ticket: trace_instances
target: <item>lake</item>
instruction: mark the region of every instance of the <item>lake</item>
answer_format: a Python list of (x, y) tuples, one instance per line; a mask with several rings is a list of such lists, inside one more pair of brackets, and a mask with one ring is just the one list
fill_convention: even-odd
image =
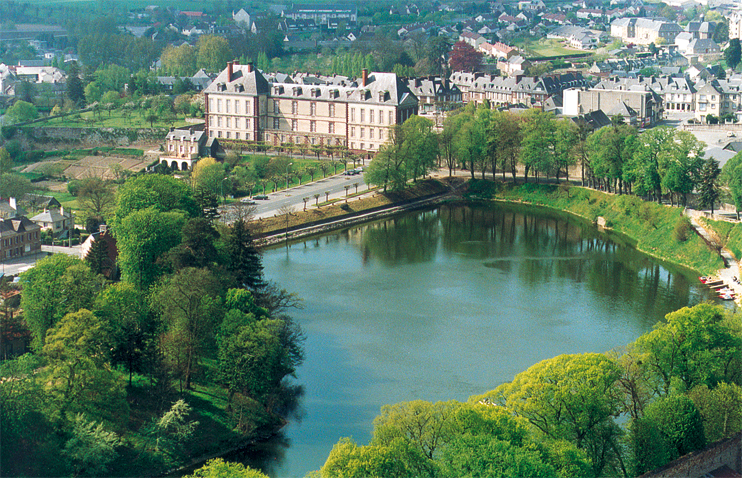
[(298, 382), (306, 388), (299, 419), (292, 420), (280, 437), (239, 457), (276, 478), (299, 477), (322, 466), (333, 445), (342, 437), (352, 437), (361, 445), (371, 438), (373, 419), (384, 404), (419, 399), (434, 401), (466, 398), (491, 390), (537, 362), (564, 353), (602, 352), (625, 345), (649, 330), (669, 312), (713, 297), (689, 272), (667, 266), (638, 252), (619, 237), (608, 236), (584, 221), (534, 208), (511, 205), (486, 204), (482, 205), (444, 205), (431, 210), (410, 213), (267, 250), (263, 257), (266, 276), (303, 299), (303, 309), (291, 313), (306, 333), (306, 361), (298, 371)]

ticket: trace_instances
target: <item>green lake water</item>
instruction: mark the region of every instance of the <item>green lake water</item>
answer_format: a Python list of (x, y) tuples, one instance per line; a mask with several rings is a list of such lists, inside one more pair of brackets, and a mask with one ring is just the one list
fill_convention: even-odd
[(276, 440), (245, 452), (239, 458), (277, 478), (301, 476), (320, 468), (338, 438), (350, 436), (363, 445), (370, 439), (373, 419), (383, 405), (408, 400), (461, 400), (490, 390), (537, 362), (564, 353), (601, 352), (625, 345), (649, 330), (670, 311), (712, 298), (692, 274), (663, 265), (581, 221), (532, 208), (486, 204), (474, 206), (447, 205), (431, 210), (414, 212), (264, 251), (265, 275), (303, 299), (303, 309), (291, 313), (306, 333), (306, 360), (296, 380), (306, 388), (299, 414)]

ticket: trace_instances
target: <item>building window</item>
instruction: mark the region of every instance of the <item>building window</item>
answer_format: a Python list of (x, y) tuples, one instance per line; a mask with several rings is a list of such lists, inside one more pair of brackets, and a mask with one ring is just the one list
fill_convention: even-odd
[(231, 119), (232, 118), (228, 117), (226, 119), (226, 127), (229, 128), (231, 127)]
[(298, 121), (295, 119), (293, 119), (292, 122), (292, 131), (298, 131)]
[(366, 149), (364, 148), (365, 144), (364, 143), (360, 143), (360, 149), (362, 150)]
[(298, 114), (298, 102), (296, 101), (292, 101), (292, 114)]
[(350, 112), (351, 114), (351, 121), (355, 122), (355, 108), (351, 108)]
[(222, 101), (221, 99), (217, 99), (217, 112), (221, 112), (222, 110)]
[(311, 116), (315, 116), (316, 114), (316, 102), (311, 102), (310, 105), (310, 114)]
[(245, 129), (249, 129), (250, 127), (250, 118), (245, 118)]
[(273, 112), (275, 113), (279, 113), (280, 111), (280, 104), (279, 100), (273, 100)]
[(394, 125), (394, 113), (393, 111), (389, 111), (388, 114), (388, 120), (389, 118), (388, 124), (392, 125), (393, 123)]
[(369, 139), (374, 139), (374, 132), (373, 128), (369, 128)]
[(360, 138), (364, 138), (365, 128), (360, 128)]
[(369, 110), (369, 124), (373, 124), (374, 122), (374, 110)]
[(312, 120), (311, 122), (310, 120), (310, 132), (316, 132), (316, 121)]
[(316, 139), (317, 138), (313, 137), (311, 139), (311, 144), (314, 145), (316, 144)]
[(332, 122), (330, 122), (328, 126), (328, 131), (330, 134), (334, 134), (335, 132), (335, 124)]
[(278, 118), (274, 118), (273, 121), (273, 128), (275, 129), (279, 129), (280, 127), (280, 119)]
[(245, 111), (248, 115), (250, 111), (250, 105), (249, 100), (245, 100)]
[(226, 138), (230, 139), (228, 138), (230, 138), (230, 133), (228, 130), (226, 133)]
[(379, 127), (379, 132), (378, 136), (380, 140), (383, 140), (384, 138), (384, 130), (380, 128)]
[(383, 110), (379, 110), (378, 114), (379, 118), (379, 124), (383, 124), (384, 123), (383, 118)]
[(335, 115), (335, 105), (333, 104), (329, 104), (329, 116), (334, 117)]
[(350, 135), (351, 137), (355, 137), (355, 127), (351, 127), (350, 130)]
[(214, 125), (214, 116), (210, 116), (209, 119), (209, 125), (213, 127)]
[(217, 134), (217, 135), (220, 139), (222, 136), (222, 131), (218, 131)]
[(238, 140), (240, 139), (240, 134), (241, 133), (237, 132), (235, 134), (235, 139), (239, 139)]
[(231, 101), (232, 100), (228, 99), (226, 101), (226, 113), (230, 113), (231, 105)]
[(365, 111), (362, 107), (360, 110), (360, 121), (361, 123), (365, 123)]
[(235, 114), (239, 114), (240, 113), (240, 109), (239, 107), (240, 103), (239, 100), (235, 100)]
[(221, 117), (217, 117), (217, 126), (220, 127), (222, 126), (222, 119)]

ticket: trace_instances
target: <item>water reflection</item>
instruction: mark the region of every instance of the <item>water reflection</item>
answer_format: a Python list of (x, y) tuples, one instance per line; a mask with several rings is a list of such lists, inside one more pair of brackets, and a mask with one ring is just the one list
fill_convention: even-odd
[(278, 438), (245, 451), (241, 457), (275, 477), (297, 477), (320, 468), (339, 437), (351, 436), (362, 444), (369, 440), (373, 421), (382, 405), (407, 400), (466, 400), (468, 396), (490, 390), (536, 362), (563, 353), (602, 352), (626, 344), (648, 330), (668, 312), (709, 299), (711, 295), (683, 271), (659, 263), (639, 253), (622, 240), (598, 231), (590, 223), (534, 208), (489, 204), (472, 206), (448, 205), (425, 211), (419, 211), (309, 239), (266, 251), (263, 258), (267, 277), (304, 299), (304, 308), (293, 313), (307, 335), (305, 364), (298, 370), (298, 382), (307, 387), (303, 407), (307, 413), (301, 423), (292, 422)]

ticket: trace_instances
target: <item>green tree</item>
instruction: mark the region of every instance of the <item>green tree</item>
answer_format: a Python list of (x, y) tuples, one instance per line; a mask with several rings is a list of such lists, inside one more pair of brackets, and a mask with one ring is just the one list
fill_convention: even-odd
[(152, 207), (161, 212), (180, 211), (189, 217), (195, 217), (201, 215), (201, 210), (192, 196), (191, 190), (186, 183), (171, 176), (152, 174), (129, 179), (118, 189), (116, 199), (116, 207), (114, 215), (114, 225), (116, 225), (132, 212)]
[(734, 70), (740, 62), (742, 54), (742, 49), (740, 45), (740, 39), (736, 38), (729, 40), (729, 44), (724, 53), (724, 57), (728, 66)]
[(113, 365), (123, 364), (129, 375), (129, 384), (131, 387), (133, 374), (137, 372), (146, 372), (150, 363), (154, 362), (154, 356), (156, 352), (156, 335), (159, 329), (159, 324), (150, 313), (145, 294), (129, 283), (121, 282), (108, 287), (99, 294), (94, 305), (94, 313), (101, 319), (103, 328), (106, 334), (110, 358)]
[(178, 337), (180, 346), (172, 350), (170, 359), (182, 363), (182, 380), (186, 389), (190, 389), (193, 375), (201, 359), (212, 336), (214, 328), (219, 321), (220, 307), (217, 299), (220, 287), (216, 278), (207, 269), (185, 268), (168, 277), (163, 279), (152, 295), (153, 305), (162, 317), (168, 333), (172, 337)]
[(14, 197), (18, 198), (23, 197), (26, 193), (30, 193), (34, 191), (34, 187), (28, 178), (26, 178), (17, 174), (9, 173), (0, 173), (0, 196), (5, 197)]
[(154, 436), (156, 443), (155, 450), (159, 452), (175, 452), (180, 445), (190, 439), (200, 422), (188, 419), (192, 409), (182, 398), (174, 403), (168, 411), (167, 411), (149, 427), (150, 434)]
[(713, 215), (714, 210), (714, 206), (719, 199), (720, 195), (718, 184), (718, 178), (721, 172), (717, 161), (711, 157), (708, 157), (701, 168), (698, 187), (699, 200), (702, 208), (710, 208)]
[[(657, 324), (653, 331), (641, 336), (635, 343), (640, 360), (650, 375), (650, 381), (655, 395), (665, 396), (676, 390), (683, 392), (704, 384), (711, 386), (718, 382), (740, 383), (742, 376), (740, 372), (740, 352), (742, 348), (742, 340), (730, 326), (723, 309), (710, 304), (700, 304), (691, 308), (683, 308), (666, 315), (666, 323)], [(683, 337), (682, 341), (675, 338)]]
[(199, 38), (196, 46), (197, 52), (196, 63), (198, 68), (202, 68), (211, 71), (221, 71), (227, 63), (235, 57), (230, 48), (228, 41), (222, 37), (211, 35), (204, 35)]
[(706, 444), (703, 427), (702, 417), (691, 399), (685, 395), (677, 394), (672, 394), (655, 401), (648, 406), (645, 412), (645, 417), (654, 422), (672, 450), (671, 460), (696, 450), (702, 449)]
[(488, 395), (495, 401), (505, 406), (517, 415), (526, 419), (545, 436), (554, 439), (566, 439), (587, 452), (595, 475), (600, 475), (610, 463), (611, 456), (616, 454), (619, 431), (611, 417), (618, 415), (620, 404), (614, 390), (615, 384), (620, 376), (620, 369), (616, 363), (603, 354), (584, 354), (580, 355), (562, 355), (543, 361), (516, 375), (513, 381), (500, 386)]
[(13, 165), (13, 160), (10, 154), (5, 147), (0, 148), (0, 175), (4, 175), (10, 173), (12, 169)]
[(86, 103), (90, 104), (94, 103), (99, 102), (101, 97), (103, 93), (101, 89), (97, 83), (93, 81), (93, 82), (87, 84), (84, 89), (84, 92)]
[(118, 225), (115, 230), (119, 255), (119, 264), (122, 274), (122, 281), (134, 284), (142, 290), (148, 289), (165, 271), (165, 264), (159, 260), (172, 248), (180, 243), (182, 228), (185, 222), (185, 215), (181, 212), (159, 212), (154, 206), (128, 214)]
[(89, 177), (80, 180), (78, 192), (78, 202), (80, 206), (88, 215), (100, 217), (106, 217), (115, 204), (116, 200), (112, 184), (98, 177)]
[(32, 104), (26, 101), (18, 100), (6, 111), (5, 118), (6, 122), (10, 124), (17, 123), (21, 123), (33, 120), (39, 117), (38, 109)]
[(227, 462), (220, 458), (216, 458), (208, 461), (205, 465), (198, 469), (191, 475), (186, 476), (185, 478), (268, 478), (268, 476), (257, 470), (247, 467), (240, 463)]
[(404, 176), (411, 177), (415, 182), (418, 177), (424, 177), (435, 166), (435, 162), (438, 154), (438, 145), (437, 140), (432, 130), (433, 123), (428, 119), (413, 115), (402, 126), (403, 141), (401, 146), (402, 150), (401, 152), (407, 172)]
[(34, 348), (39, 351), (44, 345), (47, 332), (66, 315), (82, 308), (90, 308), (95, 297), (102, 286), (102, 279), (91, 271), (82, 260), (63, 254), (56, 254), (37, 261), (36, 266), (21, 274), (20, 279), (23, 289), (21, 301), (25, 319), (32, 334)]
[[(90, 249), (84, 259), (90, 269), (93, 273), (102, 275), (115, 266), (115, 262), (111, 260), (109, 256), (108, 245), (104, 240), (95, 239), (91, 245)], [(98, 230), (99, 225), (94, 229)], [(94, 223), (99, 224), (97, 221)]]
[(524, 120), (522, 132), (521, 161), (525, 169), (524, 179), (527, 183), (529, 172), (548, 174), (555, 169), (556, 162), (555, 153), (556, 139), (555, 141), (556, 126), (552, 114), (535, 109), (531, 109), (524, 114)]
[(113, 64), (108, 66), (98, 68), (94, 74), (96, 83), (99, 85), (103, 92), (114, 92), (118, 93), (122, 92), (124, 88), (131, 78), (131, 71), (123, 66)]
[(203, 268), (201, 267), (211, 268), (216, 264), (219, 255), (214, 241), (219, 238), (219, 234), (208, 219), (202, 217), (200, 218), (192, 218), (187, 221), (182, 230), (182, 238), (180, 244), (171, 250), (169, 254), (169, 258), (176, 270), (188, 267)]
[(730, 437), (742, 430), (742, 389), (739, 385), (722, 382), (710, 389), (705, 385), (698, 386), (688, 394), (703, 418), (704, 432), (707, 443), (712, 443), (722, 439)]
[(588, 137), (586, 146), (588, 153), (590, 174), (600, 185), (604, 185), (610, 193), (612, 189), (623, 194), (625, 166), (633, 156), (634, 150), (631, 146), (636, 142), (636, 132), (634, 128), (619, 121), (611, 126), (605, 126)]
[[(740, 212), (742, 209), (742, 153), (739, 153), (727, 161), (722, 169), (720, 177), (721, 181), (729, 190), (735, 205), (738, 221), (740, 218)], [(3, 153), (0, 149), (0, 155)]]
[(67, 73), (66, 92), (69, 99), (78, 106), (83, 106), (85, 99), (84, 89), (80, 75), (80, 69), (76, 62), (72, 62)]
[(160, 58), (163, 69), (171, 75), (176, 76), (192, 76), (196, 71), (196, 50), (190, 45), (184, 44), (178, 47), (168, 45), (163, 51)]
[(629, 426), (629, 435), (628, 439), (629, 445), (630, 467), (633, 476), (638, 476), (652, 470), (662, 467), (672, 459), (673, 455), (672, 447), (668, 442), (667, 437), (663, 434), (655, 421), (648, 418), (641, 417), (633, 420)]
[(67, 314), (48, 334), (42, 352), (48, 364), (42, 373), (41, 381), (50, 404), (52, 416), (65, 422), (69, 419), (69, 413), (84, 413), (91, 418), (109, 420), (117, 419), (125, 422), (128, 409), (123, 384), (119, 377), (111, 370), (104, 347), (106, 339), (101, 321), (89, 310), (80, 309), (76, 312)]
[(264, 283), (263, 278), (263, 273), (262, 258), (258, 250), (253, 241), (248, 222), (243, 218), (238, 218), (229, 229), (224, 239), (228, 270), (231, 272), (240, 286), (254, 290), (261, 287)]
[(119, 456), (116, 449), (122, 444), (120, 437), (114, 432), (106, 430), (102, 424), (87, 420), (83, 414), (78, 414), (75, 418), (71, 437), (66, 443), (62, 452), (71, 464), (75, 476), (85, 475), (100, 476), (107, 471), (108, 465)]

